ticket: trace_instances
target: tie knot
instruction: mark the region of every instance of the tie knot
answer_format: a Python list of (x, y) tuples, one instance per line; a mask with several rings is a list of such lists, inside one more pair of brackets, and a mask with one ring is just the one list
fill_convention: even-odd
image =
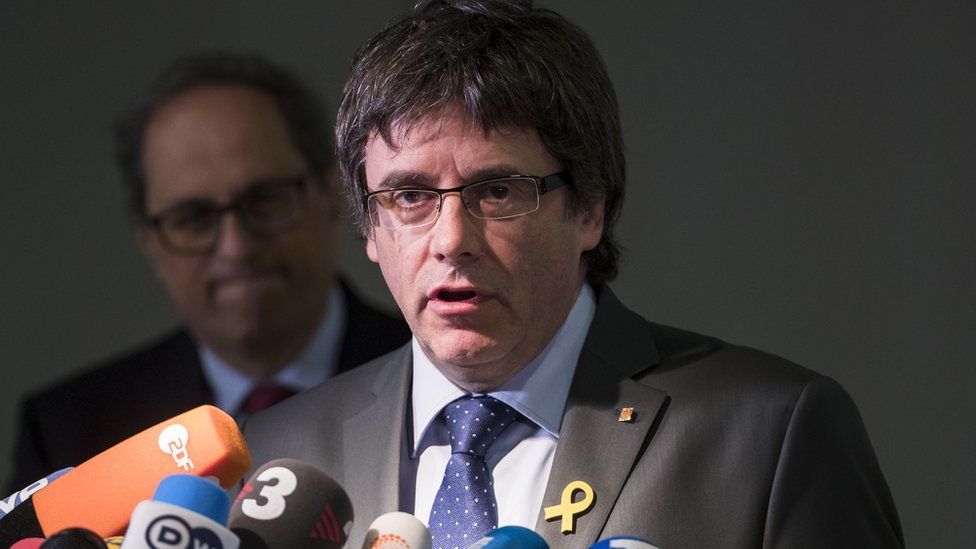
[(487, 396), (467, 396), (451, 402), (442, 411), (451, 439), (452, 453), (460, 453), (484, 456), (487, 450), (502, 431), (518, 417), (518, 413), (506, 404)]
[(276, 384), (263, 384), (253, 389), (246, 398), (242, 410), (248, 414), (253, 414), (270, 407), (296, 394), (295, 390)]

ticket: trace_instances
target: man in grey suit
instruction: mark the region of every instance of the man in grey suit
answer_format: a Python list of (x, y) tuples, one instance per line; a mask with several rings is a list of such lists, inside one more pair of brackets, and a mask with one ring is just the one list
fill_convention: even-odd
[(560, 16), (524, 1), (442, 0), (421, 5), (413, 16), (393, 24), (359, 50), (345, 90), (337, 127), (340, 166), (348, 194), (355, 201), (369, 257), (377, 262), (414, 335), (411, 344), (252, 418), (245, 431), (257, 465), (278, 457), (301, 458), (335, 477), (349, 491), (357, 517), (350, 539), (359, 543), (371, 519), (395, 509), (413, 513), (430, 527), (436, 547), (466, 547), (497, 525), (519, 525), (534, 529), (553, 547), (582, 548), (609, 536), (635, 535), (664, 547), (895, 547), (903, 545), (897, 513), (854, 403), (833, 380), (768, 354), (646, 321), (620, 303), (606, 284), (616, 275), (619, 252), (612, 236), (624, 190), (624, 158), (615, 96), (601, 59), (586, 34)]

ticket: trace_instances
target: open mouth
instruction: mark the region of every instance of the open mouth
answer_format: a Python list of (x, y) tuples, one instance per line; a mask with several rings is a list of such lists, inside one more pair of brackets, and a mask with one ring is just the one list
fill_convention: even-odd
[(475, 299), (477, 296), (476, 292), (469, 290), (452, 291), (448, 290), (442, 290), (437, 293), (437, 299), (442, 301), (451, 302), (461, 302)]

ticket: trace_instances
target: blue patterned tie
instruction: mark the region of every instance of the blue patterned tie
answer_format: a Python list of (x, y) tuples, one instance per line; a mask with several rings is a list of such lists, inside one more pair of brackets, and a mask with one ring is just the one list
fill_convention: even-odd
[(434, 549), (466, 548), (489, 532), (497, 527), (497, 512), (492, 480), (484, 456), (487, 450), (501, 432), (518, 417), (518, 413), (505, 404), (491, 397), (483, 396), (478, 397), (468, 396), (454, 401), (446, 406), (442, 412), (451, 437), (452, 454), (447, 464), (443, 481), (435, 497), (429, 522)]

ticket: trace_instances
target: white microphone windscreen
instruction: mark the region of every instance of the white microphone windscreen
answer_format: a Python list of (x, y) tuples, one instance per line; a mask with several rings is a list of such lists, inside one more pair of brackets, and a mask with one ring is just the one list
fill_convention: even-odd
[(402, 512), (391, 512), (382, 515), (373, 521), (367, 531), (366, 537), (362, 549), (432, 549), (432, 539), (427, 527), (413, 515)]

